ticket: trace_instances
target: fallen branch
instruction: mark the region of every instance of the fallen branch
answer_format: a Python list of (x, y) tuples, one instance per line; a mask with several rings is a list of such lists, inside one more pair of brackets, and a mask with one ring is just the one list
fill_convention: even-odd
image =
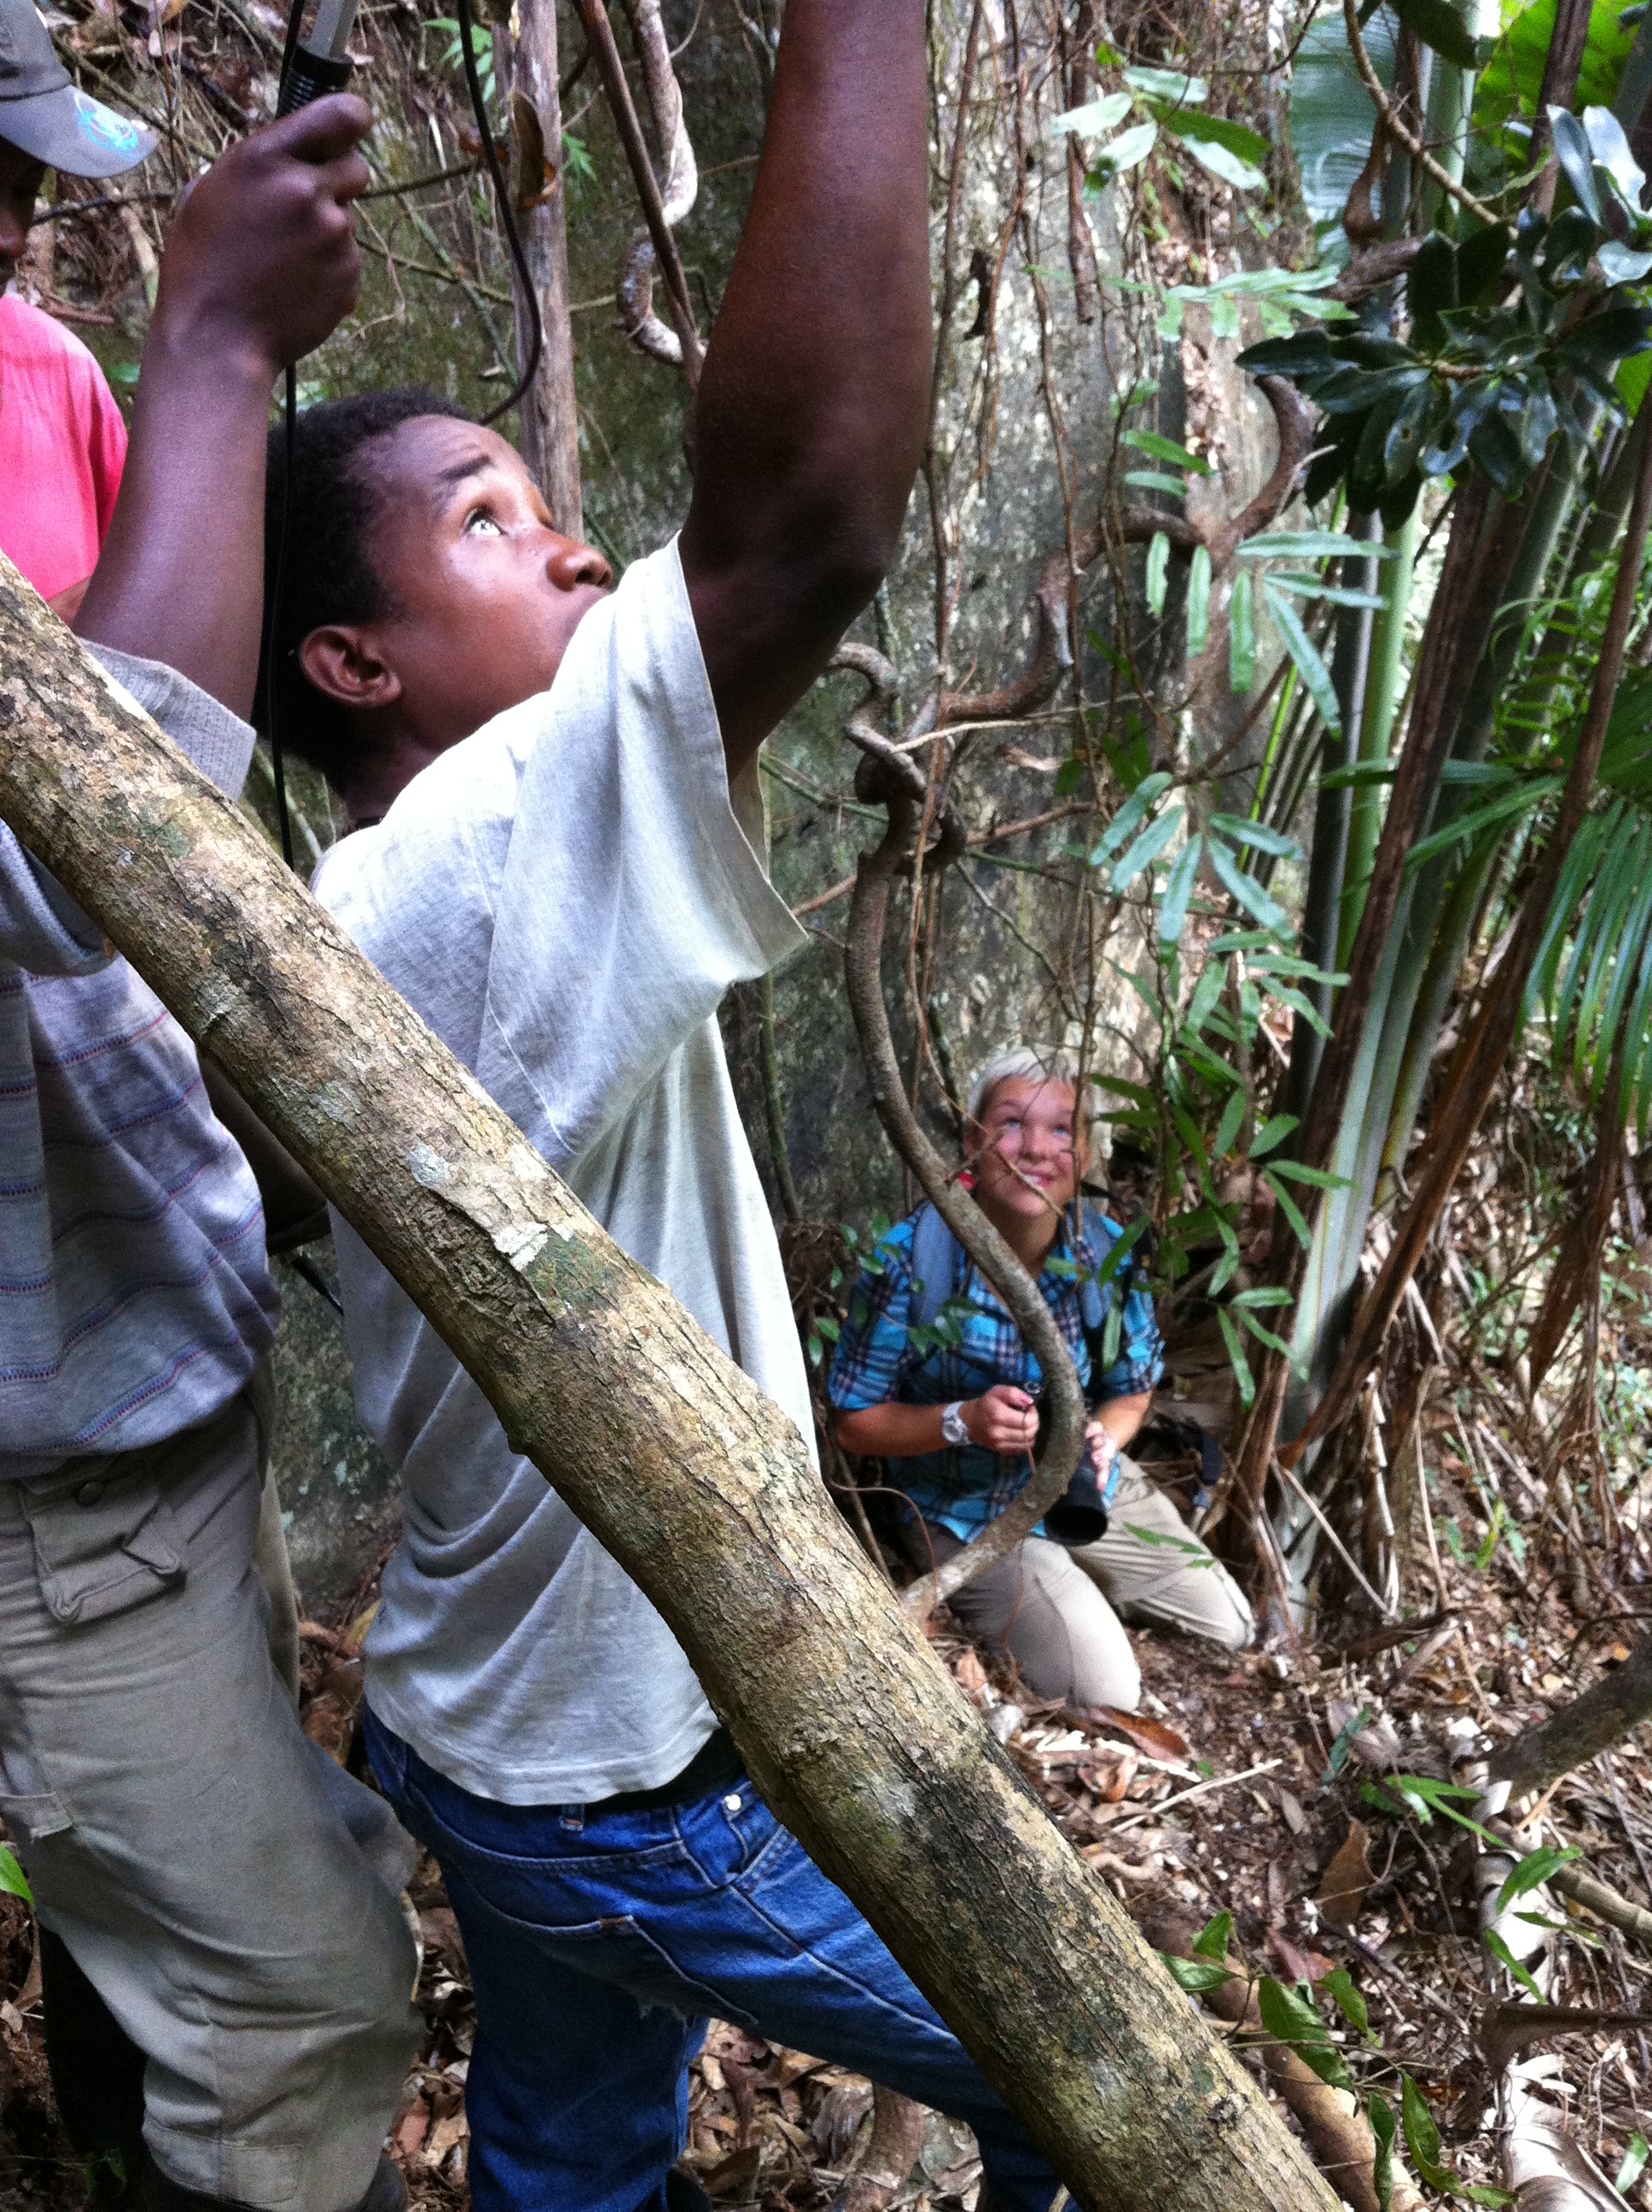
[(1016, 1776), (914, 1626), (896, 1607), (829, 1498), (795, 1428), (570, 1195), (510, 1121), (349, 942), (253, 827), (147, 720), (124, 703), (9, 562), (0, 557), (0, 817), (82, 905), (352, 1224), (470, 1370), (513, 1441), (662, 1612), (736, 1741), (765, 1800), (858, 1904), (1029, 2126), (1085, 2212), (1331, 2212), (1325, 2185), (1218, 2039), (1176, 2004), (1170, 1979)]
[(1491, 1778), (1509, 1783), (1515, 1796), (1541, 1790), (1564, 1774), (1588, 1762), (1652, 1717), (1652, 1637), (1640, 1640), (1626, 1662), (1603, 1674), (1600, 1680), (1542, 1724), (1500, 1746), (1489, 1763)]

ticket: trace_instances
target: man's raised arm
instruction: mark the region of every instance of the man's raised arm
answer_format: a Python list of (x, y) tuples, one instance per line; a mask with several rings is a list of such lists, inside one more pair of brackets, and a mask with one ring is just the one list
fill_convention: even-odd
[(823, 668), (841, 633), (871, 598), (895, 551), (926, 425), (931, 341), (924, 0), (788, 0), (754, 198), (705, 362), (695, 414), (695, 489), (681, 544), (684, 574), (733, 772)]

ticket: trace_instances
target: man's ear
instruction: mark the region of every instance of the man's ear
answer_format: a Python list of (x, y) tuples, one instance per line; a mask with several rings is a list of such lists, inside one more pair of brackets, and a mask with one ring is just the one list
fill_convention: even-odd
[(346, 708), (376, 708), (392, 705), (402, 696), (401, 678), (380, 655), (371, 631), (345, 624), (319, 627), (307, 636), (298, 650), (299, 663), (311, 684), (322, 695)]

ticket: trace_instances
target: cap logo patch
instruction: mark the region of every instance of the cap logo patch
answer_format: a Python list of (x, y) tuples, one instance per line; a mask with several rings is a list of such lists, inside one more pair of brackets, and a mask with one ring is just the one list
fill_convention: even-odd
[(125, 156), (134, 153), (140, 144), (142, 134), (137, 125), (76, 88), (73, 93), (78, 128), (82, 137), (96, 148)]

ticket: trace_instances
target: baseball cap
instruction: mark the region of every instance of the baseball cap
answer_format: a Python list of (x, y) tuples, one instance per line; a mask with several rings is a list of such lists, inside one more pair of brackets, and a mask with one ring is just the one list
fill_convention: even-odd
[(75, 87), (53, 49), (49, 33), (33, 0), (0, 0), (0, 138), (57, 171), (89, 179), (110, 178), (137, 166), (155, 149), (156, 136)]

